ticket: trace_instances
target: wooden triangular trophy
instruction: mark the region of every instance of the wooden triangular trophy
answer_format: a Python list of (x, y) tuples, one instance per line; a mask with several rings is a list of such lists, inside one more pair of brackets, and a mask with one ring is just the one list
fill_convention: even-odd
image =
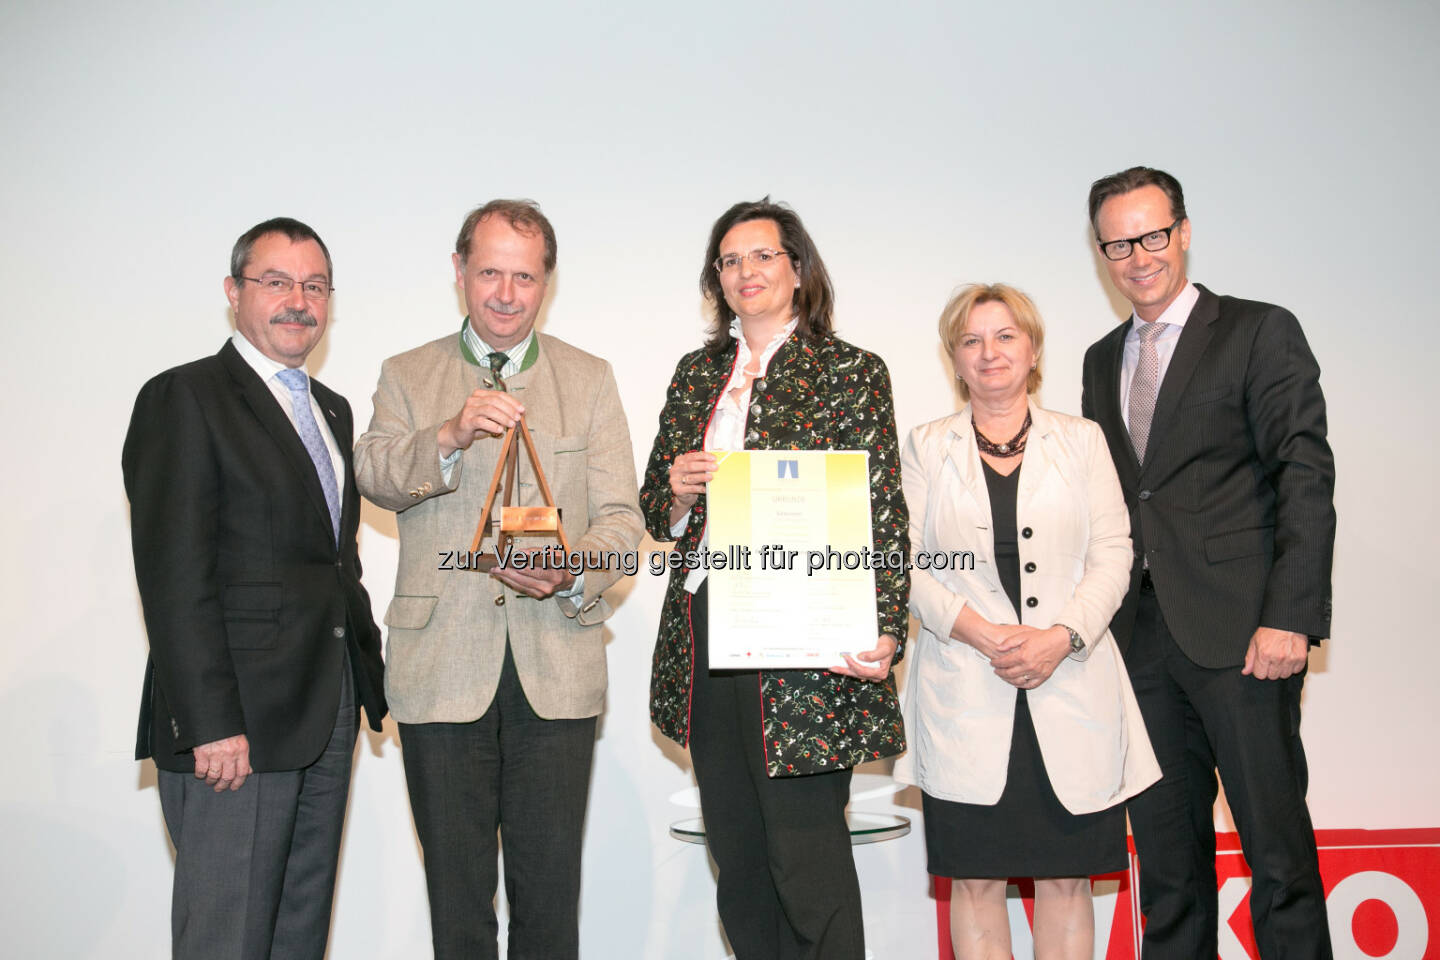
[[(486, 571), (493, 569), (513, 538), (527, 536), (553, 536), (568, 556), (569, 545), (561, 523), (560, 511), (550, 490), (522, 413), (517, 424), (508, 428), (504, 434), (500, 453), (470, 548), (471, 556), (478, 558), (471, 569)], [(544, 506), (512, 506), (519, 450), (515, 439), (517, 432), (522, 439), (543, 500)], [(492, 523), (491, 513), (497, 491), (504, 474), (504, 490), (500, 523), (491, 555), (479, 554), (481, 542)]]

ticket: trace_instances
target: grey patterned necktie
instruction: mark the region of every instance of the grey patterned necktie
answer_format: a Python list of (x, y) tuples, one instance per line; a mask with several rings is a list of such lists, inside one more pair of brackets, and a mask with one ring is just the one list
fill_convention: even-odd
[(1153, 416), (1159, 381), (1159, 360), (1155, 342), (1169, 324), (1158, 322), (1142, 322), (1136, 325), (1140, 343), (1139, 359), (1132, 382), (1128, 400), (1129, 430), (1138, 461), (1143, 464)]
[(332, 522), (332, 529), (337, 547), (339, 542), (340, 499), (332, 460), (324, 442), (310, 404), (308, 375), (301, 369), (284, 369), (275, 374), (290, 391), (293, 411), (298, 434), (314, 465), (321, 485)]

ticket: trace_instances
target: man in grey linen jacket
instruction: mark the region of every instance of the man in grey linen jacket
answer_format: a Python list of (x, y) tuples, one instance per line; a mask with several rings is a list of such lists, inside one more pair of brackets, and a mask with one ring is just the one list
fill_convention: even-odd
[[(400, 731), (408, 788), (425, 862), (436, 959), (496, 955), (497, 826), (504, 842), (510, 957), (576, 957), (581, 843), (596, 725), (607, 685), (602, 623), (612, 611), (601, 593), (623, 574), (616, 561), (635, 548), (642, 533), (631, 442), (610, 364), (533, 329), (555, 261), (554, 231), (534, 203), (499, 199), (471, 212), (460, 232), (453, 261), (470, 316), (460, 330), (384, 362), (370, 426), (355, 445), (357, 484), (366, 498), (398, 514), (400, 553), (395, 596), (388, 610), (387, 690)], [(588, 554), (587, 568), (474, 571), (466, 555), (498, 457), (502, 433), (523, 411), (573, 554)], [(515, 500), (526, 505), (543, 503), (522, 447)]]

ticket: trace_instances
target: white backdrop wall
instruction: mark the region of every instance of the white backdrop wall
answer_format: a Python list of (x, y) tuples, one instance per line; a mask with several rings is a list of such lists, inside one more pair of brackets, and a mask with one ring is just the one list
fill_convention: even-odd
[[(150, 766), (130, 759), (146, 643), (134, 583), (119, 455), (134, 393), (156, 371), (215, 351), (232, 328), (220, 286), (235, 235), (280, 213), (307, 220), (327, 239), (337, 264), (331, 329), (310, 370), (349, 397), (362, 427), (382, 358), (457, 328), (461, 314), (448, 257), (466, 209), (495, 195), (536, 197), (557, 226), (560, 258), (542, 328), (613, 361), (642, 466), (674, 359), (703, 337), (697, 279), (707, 228), (731, 202), (768, 193), (794, 204), (815, 237), (837, 283), (839, 332), (889, 361), (901, 431), (953, 409), (934, 318), (956, 284), (1006, 279), (1033, 294), (1048, 322), (1044, 404), (1077, 413), (1082, 350), (1122, 317), (1089, 242), (1083, 202), (1091, 179), (1138, 162), (1169, 168), (1185, 183), (1194, 228), (1190, 274), (1218, 291), (1281, 302), (1299, 315), (1323, 368), (1339, 477), (1333, 642), (1316, 658), (1304, 701), (1313, 815), (1318, 827), (1438, 826), (1432, 683), (1440, 669), (1427, 603), (1440, 594), (1435, 568), (1435, 288), (1440, 14), (1431, 2), (1219, 2), (1207, 4), (669, 4), (328, 3), (231, 5), (9, 1), (0, 12), (0, 264), (5, 530), (0, 583), (8, 623), (0, 644), (2, 951), (10, 957), (154, 957), (166, 954), (171, 861)], [(667, 837), (669, 822), (693, 814), (689, 762), (648, 727), (645, 691), (662, 584), (644, 572), (622, 588), (610, 629), (610, 696), (597, 747), (585, 858), (581, 934), (588, 958), (723, 957), (705, 851)], [(330, 956), (404, 958), (429, 955), (425, 894), (393, 725), (360, 739)], [(874, 957), (934, 956), (934, 921), (920, 834), (857, 850)], [(397, 548), (393, 515), (366, 505), (361, 550), (378, 619), (391, 593)], [(892, 796), (883, 768), (856, 778), (857, 808), (916, 815), (913, 795)]]

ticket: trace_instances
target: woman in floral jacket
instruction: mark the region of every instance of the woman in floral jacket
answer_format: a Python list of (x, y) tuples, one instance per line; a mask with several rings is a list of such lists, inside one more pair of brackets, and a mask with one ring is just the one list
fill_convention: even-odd
[[(670, 575), (654, 657), (651, 690), (651, 718), (664, 734), (691, 749), (709, 847), (718, 866), (718, 911), (738, 960), (775, 957), (863, 958), (860, 894), (844, 815), (853, 765), (904, 751), (904, 734), (891, 668), (899, 660), (907, 626), (908, 574), (902, 569), (876, 570), (877, 646), (828, 670), (710, 671), (707, 667), (705, 570), (678, 569)], [(868, 450), (874, 550), (908, 554), (908, 520), (902, 493), (890, 381), (882, 360), (831, 335), (833, 292), (820, 256), (794, 211), (766, 200), (736, 204), (715, 223), (700, 284), (717, 322), (709, 343), (680, 360), (669, 388), (640, 496), (650, 534), (659, 541), (677, 540), (682, 553), (707, 546), (705, 486), (716, 464), (711, 449)]]

